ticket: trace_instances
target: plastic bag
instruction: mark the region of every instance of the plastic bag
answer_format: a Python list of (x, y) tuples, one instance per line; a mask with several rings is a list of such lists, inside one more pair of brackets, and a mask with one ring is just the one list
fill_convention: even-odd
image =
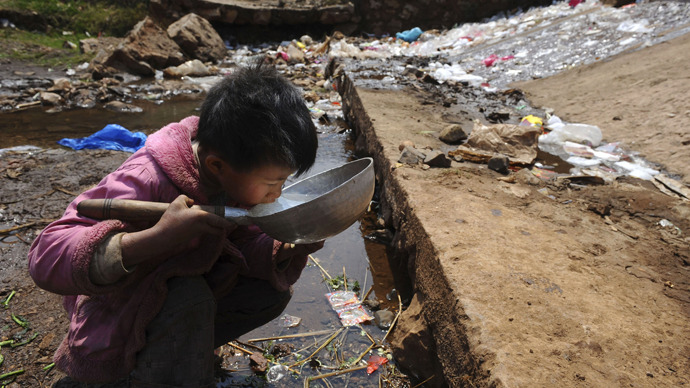
[(396, 33), (396, 38), (401, 39), (407, 42), (412, 42), (416, 41), (423, 32), (419, 27), (415, 27), (415, 28), (401, 32)]
[(101, 130), (87, 137), (74, 139), (68, 138), (64, 138), (58, 141), (58, 144), (77, 150), (86, 149), (104, 149), (130, 152), (134, 152), (144, 146), (147, 136), (141, 132), (131, 132), (125, 128), (117, 124), (108, 124)]

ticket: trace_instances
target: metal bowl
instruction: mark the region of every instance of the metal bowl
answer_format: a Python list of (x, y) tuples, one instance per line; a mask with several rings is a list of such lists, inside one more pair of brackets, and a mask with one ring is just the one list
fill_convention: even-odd
[(270, 236), (280, 241), (301, 244), (317, 242), (340, 233), (358, 220), (366, 210), (374, 194), (375, 177), (373, 159), (368, 157), (349, 162), (343, 165), (317, 174), (286, 187), (278, 201), (273, 203), (256, 205), (248, 211), (248, 218)]

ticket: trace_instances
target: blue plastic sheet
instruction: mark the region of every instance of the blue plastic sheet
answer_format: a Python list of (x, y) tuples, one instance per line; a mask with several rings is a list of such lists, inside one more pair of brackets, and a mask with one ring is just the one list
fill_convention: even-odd
[(416, 41), (423, 32), (419, 27), (415, 27), (415, 28), (401, 32), (396, 33), (396, 38), (401, 39), (411, 43), (412, 42)]
[(85, 149), (102, 149), (126, 151), (132, 153), (144, 146), (147, 135), (141, 132), (132, 132), (117, 124), (108, 124), (101, 130), (87, 137), (74, 139), (66, 138), (59, 140), (58, 144), (78, 150)]

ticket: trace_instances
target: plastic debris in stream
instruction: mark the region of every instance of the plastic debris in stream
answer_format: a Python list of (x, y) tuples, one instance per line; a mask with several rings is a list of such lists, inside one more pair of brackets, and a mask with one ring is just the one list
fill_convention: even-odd
[(277, 364), (270, 367), (266, 375), (266, 378), (269, 383), (274, 383), (280, 380), (288, 374), (289, 370), (287, 366), (279, 364)]
[(87, 149), (102, 149), (124, 151), (133, 153), (144, 146), (147, 136), (141, 132), (132, 132), (125, 128), (117, 124), (108, 124), (101, 130), (87, 137), (81, 138), (64, 138), (58, 141), (59, 144), (76, 150)]
[(371, 374), (375, 371), (382, 365), (386, 364), (389, 361), (387, 357), (376, 355), (371, 355), (367, 362), (367, 374)]
[(336, 311), (341, 321), (344, 326), (351, 326), (374, 319), (363, 308), (359, 299), (355, 293), (351, 291), (334, 291), (336, 292), (327, 293), (326, 296), (333, 310)]
[(301, 318), (299, 317), (293, 316), (286, 313), (279, 317), (278, 324), (279, 326), (285, 328), (290, 328), (297, 327), (301, 322)]

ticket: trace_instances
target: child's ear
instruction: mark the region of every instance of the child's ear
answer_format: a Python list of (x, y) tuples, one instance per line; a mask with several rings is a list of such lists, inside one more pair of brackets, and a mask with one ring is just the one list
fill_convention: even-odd
[(220, 175), (228, 166), (222, 159), (213, 153), (209, 153), (204, 159), (204, 164), (210, 173), (214, 175)]

